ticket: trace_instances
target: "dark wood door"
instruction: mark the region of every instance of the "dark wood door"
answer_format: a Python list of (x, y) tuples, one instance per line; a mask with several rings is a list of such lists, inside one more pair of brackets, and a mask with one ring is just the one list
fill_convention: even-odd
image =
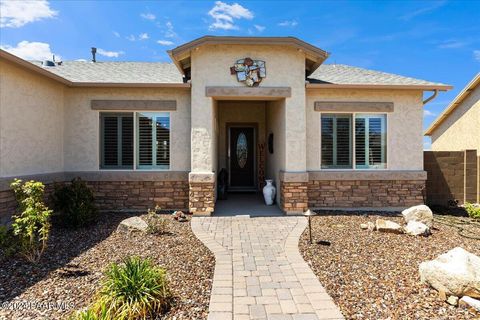
[(250, 127), (230, 127), (230, 186), (233, 188), (242, 188), (255, 187), (255, 169), (254, 128)]

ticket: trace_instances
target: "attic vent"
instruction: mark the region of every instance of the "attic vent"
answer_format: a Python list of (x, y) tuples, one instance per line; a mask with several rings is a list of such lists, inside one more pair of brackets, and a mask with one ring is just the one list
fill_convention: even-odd
[(42, 66), (54, 67), (55, 66), (55, 62), (50, 60), (45, 60), (42, 62)]

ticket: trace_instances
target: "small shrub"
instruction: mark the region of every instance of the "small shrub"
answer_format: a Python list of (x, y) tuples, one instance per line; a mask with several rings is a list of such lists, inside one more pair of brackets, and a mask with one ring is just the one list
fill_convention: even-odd
[(161, 209), (157, 206), (154, 211), (150, 209), (149, 208), (148, 213), (146, 220), (148, 227), (147, 232), (151, 234), (155, 234), (159, 235), (166, 234), (168, 231), (170, 223), (168, 219), (159, 215), (156, 212)]
[(465, 209), (470, 217), (476, 219), (480, 219), (480, 204), (465, 203)]
[(33, 181), (28, 181), (24, 183), (20, 179), (16, 179), (10, 184), (13, 190), (19, 206), (20, 215), (13, 215), (14, 220), (13, 226), (13, 234), (18, 237), (19, 244), (21, 252), (29, 262), (37, 262), (40, 258), (47, 246), (47, 242), (50, 230), (50, 223), (49, 219), (52, 211), (48, 209), (43, 202), (44, 190), (44, 185), (40, 182)]
[(109, 317), (106, 306), (104, 304), (100, 304), (98, 307), (99, 311), (95, 312), (92, 308), (85, 309), (87, 310), (79, 311), (75, 312), (72, 316), (69, 317), (69, 320), (108, 320), (113, 319)]
[(106, 272), (106, 278), (100, 291), (98, 300), (93, 304), (92, 308), (96, 315), (102, 314), (102, 310), (106, 310), (106, 316), (115, 319), (132, 319), (152, 317), (158, 313), (162, 313), (168, 305), (170, 294), (168, 287), (165, 269), (153, 265), (150, 260), (137, 257), (128, 257), (123, 264), (112, 263)]
[(93, 193), (84, 181), (79, 178), (75, 178), (68, 184), (59, 184), (55, 185), (55, 190), (52, 196), (55, 211), (60, 212), (60, 217), (64, 225), (75, 228), (87, 226), (93, 222), (97, 218), (98, 211), (94, 204), (94, 198)]

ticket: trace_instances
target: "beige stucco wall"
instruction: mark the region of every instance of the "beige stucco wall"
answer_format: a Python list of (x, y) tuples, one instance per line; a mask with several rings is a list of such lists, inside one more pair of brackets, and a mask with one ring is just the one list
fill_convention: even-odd
[(423, 141), (422, 126), (423, 116), (422, 91), (398, 90), (363, 90), (341, 89), (307, 89), (306, 109), (307, 117), (307, 169), (313, 171), (321, 169), (320, 123), (321, 113), (314, 111), (314, 101), (360, 101), (383, 102), (394, 102), (394, 112), (387, 114), (387, 169), (392, 170), (423, 170)]
[[(284, 171), (286, 167), (286, 138), (285, 140), (286, 132), (285, 130), (286, 126), (286, 121), (285, 117), (286, 109), (285, 100), (278, 101), (271, 101), (267, 103), (266, 124), (266, 130), (267, 140), (269, 134), (273, 133), (274, 137), (273, 150), (273, 154), (270, 154), (268, 150), (268, 144), (266, 147), (266, 179), (273, 179), (278, 190), (280, 185), (279, 174), (280, 171)], [(277, 204), (280, 204), (280, 192), (276, 192)]]
[(17, 176), (31, 174), (57, 172), (63, 171), (63, 109), (64, 89), (63, 85), (2, 60), (0, 60), (0, 177)]
[(235, 75), (230, 75), (230, 67), (239, 59), (247, 57), (266, 61), (267, 76), (261, 83), (261, 87), (291, 87), (292, 91), (291, 97), (285, 100), (286, 107), (284, 115), (286, 132), (284, 138), (286, 142), (286, 161), (285, 166), (287, 170), (298, 171), (304, 171), (306, 167), (305, 158), (306, 151), (305, 118), (305, 82), (304, 78), (305, 60), (305, 54), (291, 47), (267, 46), (221, 45), (206, 45), (193, 50), (191, 54), (192, 67), (191, 71), (192, 83), (192, 130), (192, 171), (197, 172), (212, 171), (215, 167), (213, 154), (214, 146), (212, 112), (212, 98), (205, 96), (205, 86), (223, 86), (242, 87), (246, 85), (238, 82)]
[(257, 124), (257, 143), (265, 143), (265, 124), (266, 102), (262, 101), (218, 101), (218, 144), (217, 142), (218, 149), (218, 171), (222, 168), (228, 169), (227, 158), (227, 124), (229, 123), (242, 124), (240, 123)]
[(455, 109), (434, 131), (431, 137), (432, 141), (432, 151), (459, 151), (469, 149), (473, 149), (480, 150), (480, 86), (477, 86)]
[(144, 99), (173, 100), (177, 100), (177, 111), (170, 111), (171, 121), (171, 152), (170, 171), (190, 171), (190, 94), (189, 89), (167, 88), (68, 88), (65, 92), (65, 123), (64, 140), (65, 162), (65, 171), (92, 171), (99, 170), (99, 133), (99, 111), (91, 110), (91, 99), (118, 99), (139, 100)]

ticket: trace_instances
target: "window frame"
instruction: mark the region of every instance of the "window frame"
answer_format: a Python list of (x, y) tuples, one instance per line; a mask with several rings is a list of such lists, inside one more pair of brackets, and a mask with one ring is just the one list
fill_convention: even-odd
[[(350, 124), (349, 131), (350, 140), (349, 141), (349, 165), (341, 165), (335, 164), (328, 167), (323, 167), (322, 161), (321, 157), (320, 159), (321, 169), (331, 169), (335, 170), (342, 169), (354, 169), (353, 157), (354, 159), (353, 152), (354, 148), (353, 137), (353, 129), (352, 125), (354, 122), (354, 116), (350, 113), (323, 113), (320, 117), (320, 123), (322, 123), (322, 116), (331, 116), (334, 120), (332, 124), (333, 131), (332, 144), (332, 162), (338, 162), (338, 155), (336, 151), (338, 150), (336, 143), (337, 139), (337, 130), (336, 132), (337, 124), (337, 119), (349, 119)], [(322, 143), (322, 128), (321, 126), (320, 135), (320, 142)], [(319, 148), (322, 154), (322, 144)]]
[[(135, 112), (134, 127), (134, 164), (136, 170), (149, 170), (147, 171), (156, 170), (165, 171), (170, 170), (171, 164), (171, 143), (172, 139), (171, 134), (171, 116), (170, 112), (164, 111), (155, 112), (153, 111), (144, 112), (138, 111), (140, 112)], [(139, 147), (138, 122), (140, 114), (143, 114), (148, 116), (157, 117), (161, 114), (168, 115), (169, 123), (169, 146), (168, 150), (169, 154), (169, 165), (156, 165), (157, 157), (157, 152), (156, 135), (157, 133), (153, 126), (156, 122), (155, 120), (152, 124), (152, 161), (153, 165), (139, 165), (139, 159), (140, 155), (138, 145)]]
[[(320, 146), (319, 151), (319, 158), (318, 162), (319, 164), (320, 170), (331, 171), (345, 171), (366, 170), (371, 171), (375, 170), (380, 171), (389, 169), (388, 144), (389, 128), (388, 121), (389, 113), (387, 112), (345, 112), (333, 111), (331, 112), (320, 112), (319, 119), (319, 142)], [(350, 115), (352, 120), (352, 126), (350, 130), (351, 132), (351, 158), (352, 166), (351, 168), (331, 167), (327, 168), (322, 166), (322, 115)], [(383, 136), (384, 142), (383, 144), (384, 148), (385, 164), (382, 166), (357, 166), (356, 161), (356, 154), (355, 156), (356, 148), (355, 125), (355, 120), (358, 115), (369, 117), (382, 116), (384, 117), (383, 125), (385, 130)]]
[[(100, 111), (99, 114), (99, 146), (99, 170), (104, 171), (146, 171), (150, 172), (155, 171), (171, 171), (172, 160), (171, 156), (173, 136), (172, 123), (172, 113), (169, 111), (127, 111), (123, 112), (117, 111)], [(141, 167), (138, 166), (137, 153), (138, 155), (137, 149), (138, 145), (137, 120), (138, 114), (163, 114), (168, 115), (169, 121), (169, 165), (151, 166), (144, 165)], [(102, 165), (103, 161), (103, 157), (104, 137), (102, 115), (109, 115), (118, 116), (123, 114), (131, 114), (133, 118), (133, 166), (124, 167), (104, 166)]]
[[(128, 115), (132, 117), (132, 121), (135, 122), (134, 113), (132, 112), (99, 112), (99, 127), (100, 137), (99, 168), (102, 170), (116, 170), (114, 171), (123, 170), (133, 170), (135, 164), (135, 160), (133, 159), (132, 165), (114, 165), (105, 165), (104, 138), (104, 117), (117, 117), (117, 125), (120, 125), (117, 128), (117, 158), (120, 163), (122, 160), (122, 139), (119, 138), (122, 137), (122, 123), (121, 118)], [(133, 145), (133, 149), (135, 149), (135, 145)], [(133, 139), (134, 137), (134, 131), (133, 133)]]

